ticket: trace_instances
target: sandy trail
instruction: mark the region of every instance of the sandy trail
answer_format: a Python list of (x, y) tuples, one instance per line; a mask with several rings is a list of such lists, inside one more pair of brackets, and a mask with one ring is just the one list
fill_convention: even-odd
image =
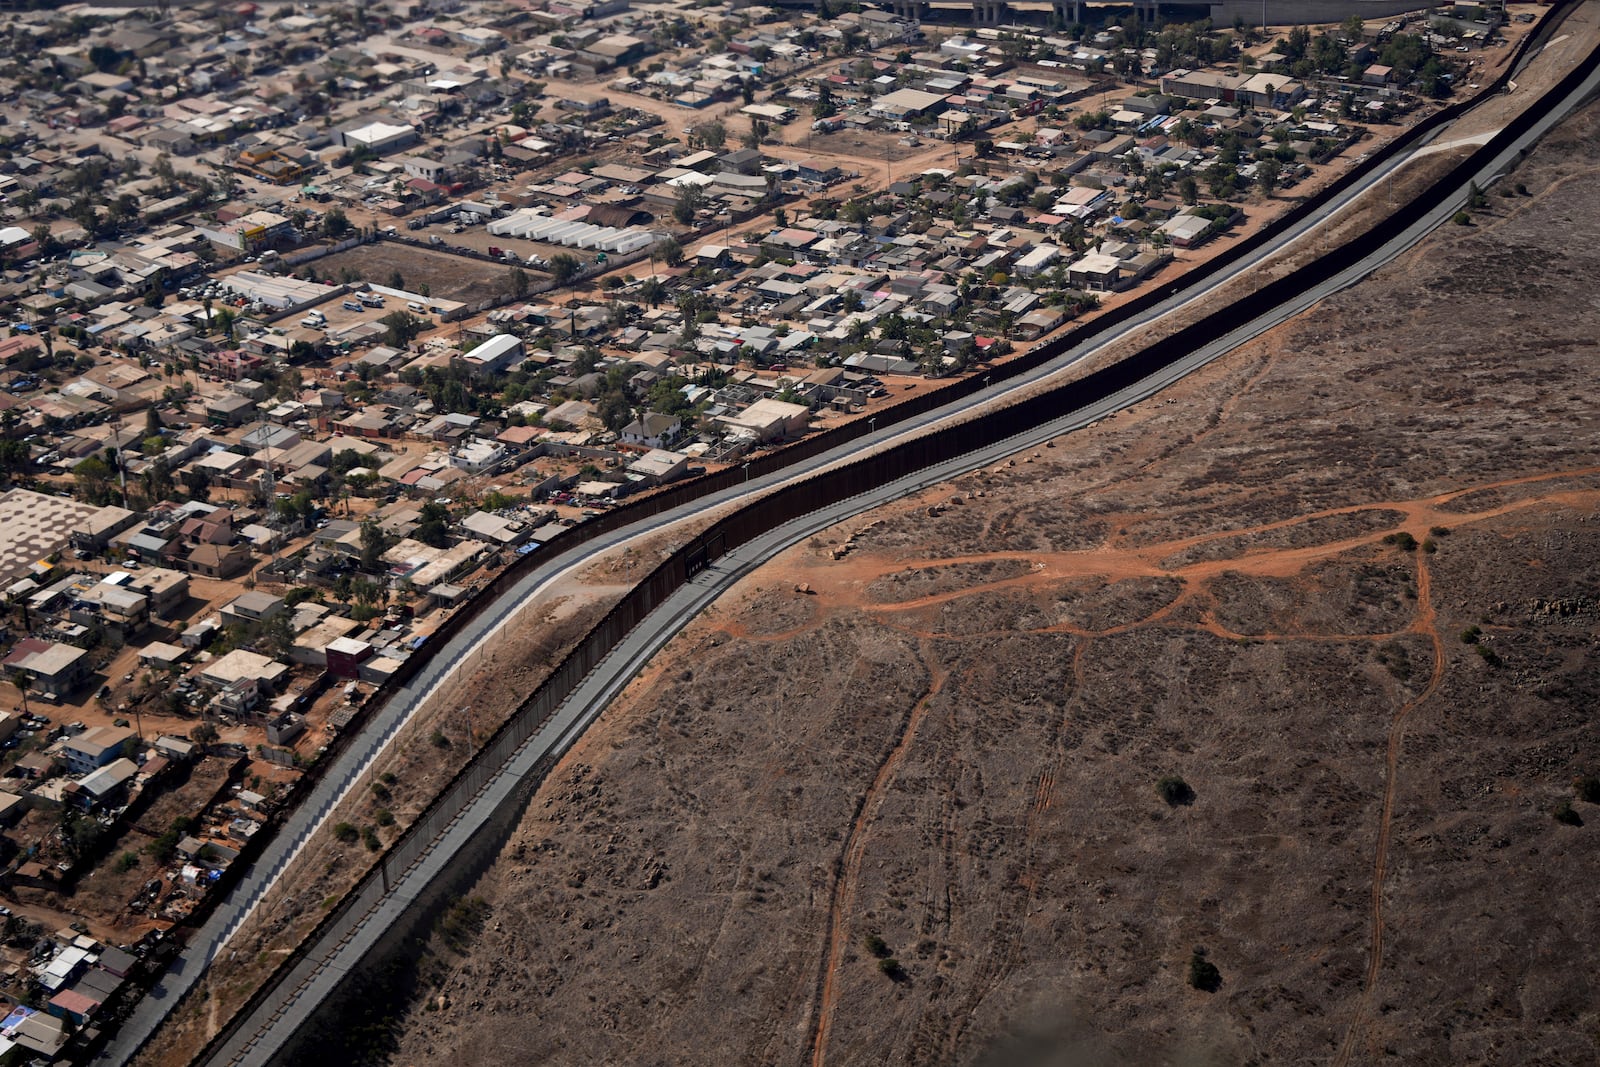
[[(1446, 506), (1459, 498), (1483, 491), (1600, 474), (1600, 468), (1588, 467), (1483, 483), (1421, 499), (1387, 501), (1319, 510), (1277, 521), (1123, 549), (1109, 547), (1061, 552), (1009, 551), (958, 555), (917, 561), (913, 570), (931, 570), (959, 565), (1020, 560), (1035, 564), (1031, 573), (974, 584), (969, 587), (888, 604), (870, 604), (874, 614), (915, 613), (960, 599), (978, 591), (1035, 587), (1074, 578), (1094, 577), (1107, 583), (1140, 578), (1179, 578), (1192, 585), (1230, 572), (1263, 577), (1293, 577), (1311, 564), (1381, 541), (1388, 534), (1469, 525), (1540, 507), (1592, 508), (1600, 504), (1600, 489), (1576, 488), (1529, 496), (1475, 512), (1446, 511)], [(1346, 538), (1299, 547), (1251, 549), (1236, 556), (1177, 565), (1163, 562), (1177, 553), (1221, 541), (1238, 540), (1291, 529), (1324, 518), (1386, 512), (1401, 513), (1402, 521)], [(816, 566), (775, 563), (789, 577), (811, 584), (833, 609), (838, 596), (850, 602), (862, 598), (860, 588), (876, 578), (908, 568), (903, 560), (858, 551), (843, 561)], [(786, 638), (811, 628), (809, 624), (785, 633)], [(778, 635), (755, 635), (752, 640), (776, 640)], [(1088, 637), (1104, 632), (1081, 630)], [(731, 634), (735, 624), (724, 624)]]
[(1444, 677), (1445, 665), (1444, 647), (1437, 625), (1437, 614), (1432, 598), (1431, 578), (1426, 555), (1418, 558), (1418, 611), (1412, 630), (1428, 637), (1432, 645), (1432, 669), (1428, 684), (1416, 697), (1404, 704), (1394, 717), (1389, 730), (1386, 752), (1384, 795), (1375, 853), (1372, 878), (1369, 961), (1362, 992), (1334, 1063), (1335, 1067), (1346, 1067), (1363, 1033), (1382, 966), (1384, 945), (1384, 895), (1399, 767), (1407, 721), (1416, 710), (1436, 693)]
[[(1098, 629), (1064, 622), (1028, 630), (1032, 633), (1063, 633), (1081, 638), (1073, 652), (1074, 693), (1082, 687), (1083, 654), (1093, 640), (1161, 624), (1207, 632), (1229, 641), (1322, 641), (1381, 644), (1409, 634), (1425, 636), (1432, 644), (1431, 675), (1425, 688), (1397, 711), (1388, 729), (1384, 791), (1371, 880), (1369, 959), (1361, 999), (1348, 1026), (1336, 1064), (1348, 1063), (1360, 1043), (1383, 962), (1385, 889), (1400, 760), (1408, 719), (1437, 692), (1445, 673), (1444, 643), (1439, 633), (1427, 552), (1415, 552), (1417, 595), (1415, 613), (1404, 627), (1377, 633), (1270, 632), (1246, 635), (1224, 626), (1206, 606), (1194, 618), (1168, 622), (1181, 606), (1202, 600), (1205, 581), (1228, 572), (1288, 578), (1351, 550), (1379, 545), (1387, 534), (1410, 530), (1420, 534), (1436, 526), (1461, 527), (1540, 508), (1600, 509), (1600, 488), (1556, 487), (1470, 513), (1445, 509), (1474, 493), (1594, 477), (1600, 468), (1584, 467), (1479, 483), (1419, 499), (1383, 501), (1322, 510), (1250, 527), (1208, 533), (1130, 548), (1061, 552), (1003, 552), (960, 555), (917, 562), (916, 571), (1017, 559), (1033, 564), (1025, 573), (894, 603), (874, 603), (866, 588), (873, 581), (907, 570), (905, 561), (857, 549), (839, 561), (797, 552), (769, 563), (769, 571), (812, 589), (814, 608), (805, 622), (774, 632), (750, 632), (734, 613), (713, 623), (716, 630), (755, 643), (780, 643), (817, 628), (837, 613), (862, 609), (879, 623), (923, 641), (925, 664), (936, 661), (926, 653), (927, 642), (948, 635), (914, 622), (917, 613), (996, 590), (1041, 590), (1066, 580), (1092, 578), (1108, 583), (1139, 578), (1178, 578), (1184, 585), (1172, 598), (1135, 619)], [(812, 1026), (812, 1067), (825, 1065), (839, 997), (838, 980), (850, 940), (855, 892), (873, 823), (903, 757), (946, 679), (936, 675), (865, 792), (848, 834), (830, 896)], [(1252, 549), (1236, 557), (1181, 565), (1164, 564), (1177, 552), (1223, 540), (1245, 539), (1335, 516), (1392, 511), (1402, 520), (1352, 536), (1301, 547)], [(1025, 818), (1030, 825), (1042, 818), (1052, 805), (1056, 765), (1053, 757), (1040, 769)], [(1000, 960), (992, 969), (987, 986), (996, 985), (1015, 961)], [(1031, 862), (1019, 875), (1031, 899)], [(948, 1040), (960, 1042), (960, 1024)]]
[(929, 688), (911, 710), (900, 735), (880, 766), (862, 799), (847, 836), (838, 876), (834, 880), (828, 910), (827, 932), (812, 1041), (812, 1067), (825, 1067), (829, 1033), (838, 996), (837, 984), (834, 979), (840, 968), (847, 942), (847, 926), (853, 913), (854, 895), (872, 824), (907, 752), (914, 742), (931, 704), (943, 688), (947, 677), (935, 669), (936, 660), (924, 647), (922, 657), (930, 672)]

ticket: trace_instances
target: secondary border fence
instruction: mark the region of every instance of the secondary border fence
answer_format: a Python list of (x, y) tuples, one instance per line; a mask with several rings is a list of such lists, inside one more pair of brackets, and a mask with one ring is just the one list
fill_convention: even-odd
[[(607, 613), (363, 876), (354, 890), (328, 912), (193, 1061), (210, 1062), (266, 1001), (300, 985), (332, 955), (323, 940), (373, 911), (399, 879), (451, 828), (471, 799), (488, 786), (504, 765), (630, 630), (696, 572), (725, 551), (819, 508), (867, 492), (932, 465), (1000, 441), (1135, 384), (1187, 354), (1358, 262), (1435, 209), (1498, 148), (1531, 129), (1539, 114), (1524, 113), (1416, 200), (1402, 206), (1382, 225), (1338, 250), (1111, 366), (1032, 397), (775, 490), (726, 517), (665, 560)], [(896, 405), (876, 416), (886, 428), (971, 396), (992, 382), (1014, 378), (1149, 311), (1178, 291), (1219, 273), (1291, 227), (1308, 219), (1383, 163), (1466, 112), (1471, 105), (1465, 102), (1446, 107), (1354, 166), (1314, 198), (1188, 273), (1181, 281), (1150, 292), (1007, 362)], [(507, 568), (441, 626), (426, 646), (442, 649), (493, 605), (497, 622), (519, 606), (499, 600), (543, 561), (629, 525), (863, 438), (870, 432), (864, 420), (856, 420), (735, 468), (710, 473), (637, 499), (564, 532)], [(392, 703), (419, 700), (450, 670), (474, 652), (467, 648), (451, 656), (415, 654), (370, 697), (361, 716), (330, 750), (323, 765), (365, 733), (364, 727)], [(1548, 17), (1525, 39), (1490, 92), (1503, 91), (1522, 55), (1546, 42), (1558, 19)], [(260, 853), (266, 834), (258, 834), (228, 872), (230, 886)], [(1597, 57), (1592, 55), (1546, 97), (1559, 100), (1578, 86)], [(285, 806), (304, 799), (316, 782), (315, 771), (298, 781)], [(190, 996), (203, 965), (187, 975), (173, 1011)], [(237, 923), (255, 901), (225, 902)], [(380, 737), (367, 743), (374, 754), (401, 720)], [(205, 959), (226, 939), (224, 934), (206, 946)], [(153, 1037), (155, 1029), (141, 1038), (134, 1055)]]

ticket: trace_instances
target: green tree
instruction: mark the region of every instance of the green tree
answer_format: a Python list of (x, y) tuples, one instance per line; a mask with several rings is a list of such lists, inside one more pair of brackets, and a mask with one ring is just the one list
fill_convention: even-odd
[(30, 450), (27, 444), (18, 440), (5, 438), (0, 440), (0, 472), (8, 479), (17, 473), (26, 470), (30, 462)]
[(436, 501), (428, 501), (421, 510), (420, 521), (412, 535), (415, 539), (436, 548), (448, 547), (449, 542), (448, 529), (450, 521), (450, 512), (446, 506)]
[(639, 299), (653, 308), (658, 306), (665, 294), (666, 287), (662, 282), (652, 276), (641, 282), (638, 293)]
[(11, 681), (18, 691), (21, 699), (24, 715), (30, 714), (28, 702), (28, 694), (33, 685), (33, 674), (28, 670), (19, 668), (13, 671)]
[(376, 521), (369, 519), (360, 525), (360, 563), (363, 570), (374, 572), (379, 569), (382, 555), (394, 544), (392, 538)]
[(831, 86), (824, 80), (818, 90), (818, 100), (813, 104), (812, 111), (813, 116), (818, 119), (830, 118), (838, 113), (838, 107)]
[(725, 126), (719, 121), (713, 120), (695, 127), (692, 134), (700, 143), (711, 149), (721, 149), (726, 143), (727, 134)]
[(340, 238), (351, 232), (352, 226), (342, 208), (334, 208), (325, 213), (322, 219), (322, 231), (325, 236), (336, 239)]
[(676, 200), (672, 209), (674, 219), (681, 225), (688, 226), (693, 224), (697, 212), (704, 203), (706, 194), (697, 186), (685, 184), (679, 187), (676, 196)]
[(405, 348), (427, 325), (426, 321), (405, 310), (397, 310), (382, 317), (378, 321), (386, 330), (385, 339), (387, 344), (399, 348)]
[(1281, 176), (1281, 165), (1274, 159), (1269, 158), (1261, 161), (1256, 164), (1255, 180), (1264, 196), (1271, 197), (1276, 189)]
[(100, 456), (89, 456), (72, 468), (78, 496), (89, 503), (102, 504), (109, 502), (113, 475), (112, 467)]
[(553, 278), (558, 285), (564, 285), (575, 279), (581, 272), (583, 268), (582, 262), (573, 254), (562, 252), (552, 257), (549, 264), (549, 268)]

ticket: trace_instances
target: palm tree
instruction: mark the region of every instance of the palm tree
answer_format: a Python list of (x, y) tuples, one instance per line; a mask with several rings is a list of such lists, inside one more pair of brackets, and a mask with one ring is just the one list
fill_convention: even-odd
[(12, 681), (20, 693), (22, 702), (24, 715), (28, 715), (30, 711), (28, 704), (27, 694), (32, 687), (33, 679), (31, 672), (25, 669), (19, 669), (13, 673)]

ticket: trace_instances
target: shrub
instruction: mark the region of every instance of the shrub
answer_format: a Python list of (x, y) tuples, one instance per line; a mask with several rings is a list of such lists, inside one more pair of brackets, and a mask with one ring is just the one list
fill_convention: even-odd
[(1177, 776), (1169, 776), (1161, 778), (1157, 784), (1158, 793), (1169, 806), (1188, 805), (1195, 799), (1195, 793), (1185, 780)]
[(448, 748), (450, 745), (449, 739), (439, 730), (434, 730), (430, 738), (431, 743), (436, 747), (441, 748)]
[(1408, 532), (1402, 531), (1397, 533), (1389, 534), (1383, 538), (1383, 543), (1395, 546), (1406, 552), (1414, 551), (1418, 547), (1418, 543), (1413, 535)]
[(868, 934), (864, 940), (864, 945), (867, 951), (873, 956), (880, 959), (887, 959), (890, 955), (890, 951), (886, 942), (879, 936), (875, 934)]
[(396, 775), (392, 772), (384, 772), (378, 775), (379, 780), (385, 784), (391, 786), (395, 784), (398, 779)]
[(1450, 535), (1452, 531), (1449, 527), (1441, 526), (1433, 526), (1429, 532), (1432, 537), (1439, 538), (1445, 537)]
[(1433, 538), (1426, 538), (1421, 543), (1421, 548), (1424, 553), (1429, 554), (1434, 554), (1437, 550), (1437, 544)]
[(888, 957), (879, 960), (879, 970), (892, 981), (899, 982), (905, 979), (906, 973), (898, 960), (892, 957)]
[(126, 872), (139, 865), (139, 856), (134, 852), (129, 851), (121, 854), (116, 863), (116, 870), (119, 872)]
[(346, 844), (354, 843), (360, 836), (360, 832), (357, 827), (348, 822), (339, 822), (333, 827), (333, 832), (337, 840)]
[(371, 786), (371, 790), (375, 797), (380, 800), (389, 800), (391, 793), (386, 785), (380, 782), (374, 782)]
[(1588, 776), (1578, 780), (1575, 784), (1576, 796), (1582, 801), (1588, 803), (1600, 803), (1600, 779), (1593, 776)]
[(451, 949), (457, 952), (464, 952), (483, 926), (491, 911), (487, 902), (477, 896), (456, 902), (450, 907), (441, 918), (436, 929), (443, 942)]
[(1460, 641), (1465, 644), (1472, 645), (1478, 644), (1481, 634), (1481, 629), (1476, 625), (1471, 625), (1460, 634)]
[(146, 848), (146, 852), (156, 859), (158, 863), (166, 863), (174, 855), (178, 843), (184, 832), (170, 828), (168, 831), (157, 837)]
[(1486, 664), (1492, 667), (1499, 667), (1503, 665), (1503, 660), (1491, 649), (1486, 645), (1480, 643), (1475, 646), (1476, 651)]
[(1208, 992), (1215, 992), (1221, 985), (1221, 975), (1217, 967), (1206, 958), (1206, 949), (1196, 946), (1191, 956), (1188, 971), (1188, 981), (1192, 988)]
[(363, 841), (366, 847), (372, 851), (379, 851), (382, 847), (382, 842), (374, 827), (367, 827), (362, 830), (361, 835)]
[(1464, 210), (1458, 212), (1453, 216), (1452, 221), (1459, 226), (1466, 226), (1471, 224), (1471, 216)]
[(375, 813), (374, 817), (378, 825), (382, 827), (386, 827), (394, 825), (396, 820), (392, 813), (389, 809), (378, 809)]
[(1413, 668), (1408, 654), (1404, 646), (1393, 640), (1379, 647), (1376, 651), (1375, 656), (1379, 663), (1383, 665), (1394, 678), (1403, 684), (1409, 682), (1413, 672)]
[(1572, 807), (1570, 801), (1562, 801), (1551, 813), (1556, 822), (1566, 825), (1577, 826), (1583, 825), (1582, 819)]

